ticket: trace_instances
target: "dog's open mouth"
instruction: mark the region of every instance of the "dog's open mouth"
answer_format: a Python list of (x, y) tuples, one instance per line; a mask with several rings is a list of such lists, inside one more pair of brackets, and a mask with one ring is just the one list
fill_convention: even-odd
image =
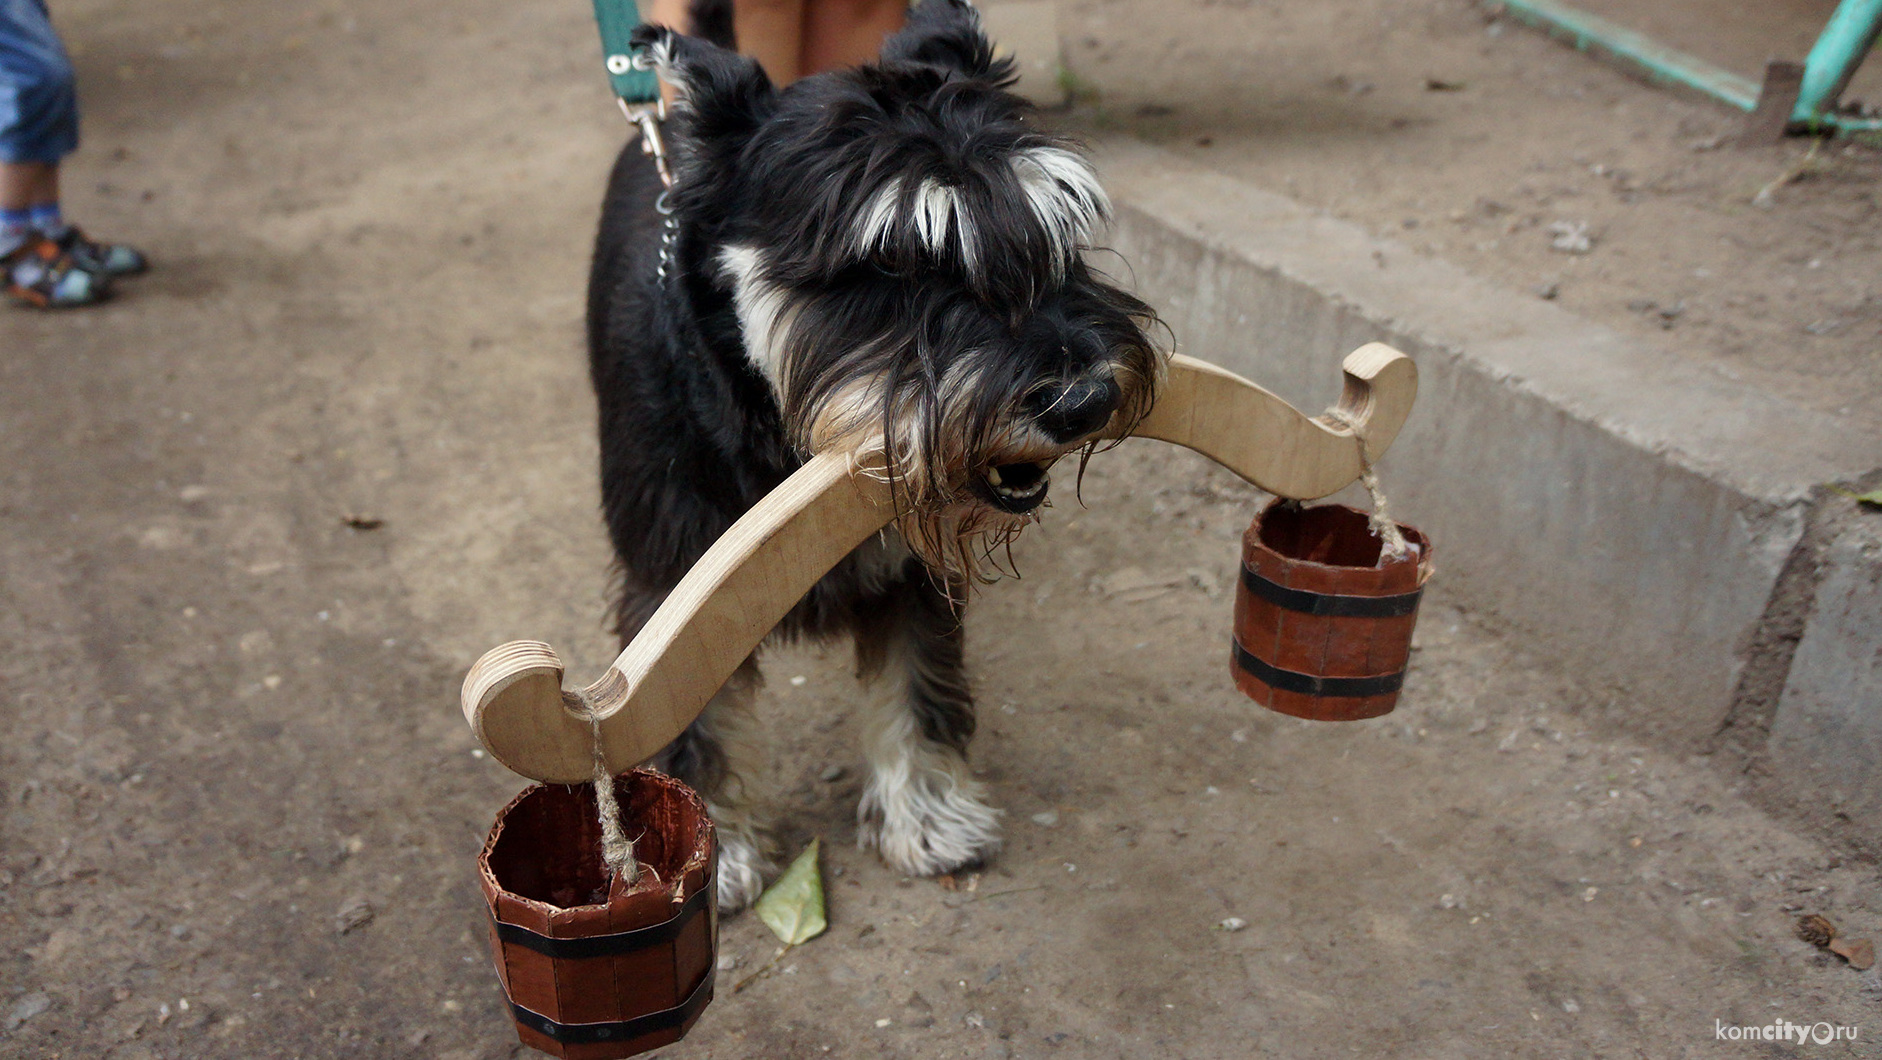
[(984, 501), (1003, 511), (1014, 514), (1023, 514), (1033, 511), (1044, 501), (1049, 487), (1048, 465), (1037, 462), (1023, 462), (990, 466), (974, 484), (976, 492)]

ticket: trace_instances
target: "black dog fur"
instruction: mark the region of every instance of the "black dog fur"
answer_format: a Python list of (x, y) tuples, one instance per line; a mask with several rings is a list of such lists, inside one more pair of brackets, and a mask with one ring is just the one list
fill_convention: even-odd
[[(591, 274), (587, 328), (599, 411), (603, 510), (623, 576), (615, 627), (625, 644), (713, 541), (815, 451), (885, 447), (889, 474), (914, 517), (846, 558), (793, 609), (778, 630), (782, 636), (854, 636), (861, 673), (886, 679), (866, 737), (871, 772), (860, 810), (862, 838), (901, 871), (931, 875), (981, 860), (998, 848), (997, 816), (964, 763), (976, 722), (962, 658), (961, 603), (980, 556), (1032, 518), (1045, 497), (1049, 462), (1084, 448), (1113, 417), (1139, 417), (1151, 402), (1162, 363), (1144, 334), (1153, 314), (1086, 266), (1081, 253), (1109, 207), (1073, 146), (1035, 128), (969, 6), (956, 0), (925, 0), (873, 65), (812, 77), (778, 91), (755, 63), (732, 52), (724, 4), (697, 4), (693, 22), (716, 41), (643, 26), (637, 39), (683, 96), (667, 126), (676, 179), (666, 191), (636, 143), (625, 147), (610, 178)], [(756, 784), (762, 775), (749, 708), (758, 680), (755, 656), (655, 764), (704, 794), (722, 831), (721, 904), (734, 909), (755, 897), (769, 866)]]

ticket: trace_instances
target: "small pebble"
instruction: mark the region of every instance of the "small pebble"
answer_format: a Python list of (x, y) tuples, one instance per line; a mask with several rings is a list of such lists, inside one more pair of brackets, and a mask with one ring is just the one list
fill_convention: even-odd
[(1055, 810), (1049, 810), (1031, 815), (1031, 820), (1039, 826), (1048, 828), (1057, 826), (1060, 820), (1060, 814)]
[(333, 922), (336, 932), (342, 935), (350, 933), (371, 923), (376, 915), (376, 910), (370, 902), (362, 898), (355, 898), (344, 905), (334, 915)]
[(4, 1029), (10, 1032), (35, 1017), (42, 1014), (51, 1008), (52, 1002), (50, 995), (44, 992), (34, 992), (24, 996), (14, 1005), (4, 1021)]
[(826, 783), (838, 781), (846, 775), (845, 767), (838, 765), (829, 765), (819, 773), (819, 780)]
[(1243, 918), (1231, 916), (1222, 920), (1216, 925), (1216, 929), (1226, 932), (1237, 932), (1247, 927), (1247, 921)]
[(1548, 227), (1547, 231), (1552, 237), (1550, 248), (1560, 252), (1578, 255), (1587, 254), (1592, 250), (1594, 242), (1587, 222), (1558, 221)]

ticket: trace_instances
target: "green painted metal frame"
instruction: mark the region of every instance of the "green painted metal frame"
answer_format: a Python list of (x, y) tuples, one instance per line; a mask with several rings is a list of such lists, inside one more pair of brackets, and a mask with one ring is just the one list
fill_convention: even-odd
[[(1749, 113), (1757, 107), (1760, 83), (1666, 46), (1636, 31), (1554, 0), (1501, 0), (1493, 6), (1519, 21), (1542, 30), (1585, 52), (1598, 52), (1654, 82), (1689, 89)], [(1843, 0), (1807, 57), (1803, 89), (1791, 121), (1806, 128), (1828, 127), (1845, 133), (1882, 131), (1882, 119), (1837, 114), (1829, 112), (1882, 29), (1882, 0)]]
[[(1790, 120), (1809, 126), (1829, 121), (1840, 125), (1844, 116), (1829, 113), (1882, 31), (1882, 0), (1842, 0), (1808, 55), (1798, 102)], [(1882, 129), (1882, 119), (1855, 119), (1869, 129)]]

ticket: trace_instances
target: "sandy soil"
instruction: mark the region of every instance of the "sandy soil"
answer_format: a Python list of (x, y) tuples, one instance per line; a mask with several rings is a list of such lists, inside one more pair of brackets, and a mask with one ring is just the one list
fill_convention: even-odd
[[(554, 642), (577, 674), (596, 672), (611, 653), (600, 623), (607, 554), (594, 504), (592, 425), (578, 336), (586, 247), (605, 166), (624, 133), (601, 87), (582, 5), (184, 3), (89, 0), (58, 5), (86, 85), (88, 147), (70, 169), (73, 212), (96, 230), (142, 241), (159, 264), (114, 304), (85, 314), (0, 314), (0, 1001), (0, 1055), (41, 1058), (503, 1058), (517, 1053), (487, 960), (471, 861), (493, 814), (521, 783), (477, 754), (455, 707), (456, 683), (477, 653), (519, 635)], [(975, 757), (1008, 814), (1008, 851), (956, 890), (899, 878), (851, 846), (858, 764), (846, 650), (795, 648), (772, 655), (766, 696), (788, 846), (826, 837), (833, 929), (757, 977), (776, 947), (753, 917), (724, 924), (725, 990), (675, 1057), (1762, 1056), (1714, 1041), (1715, 1023), (1828, 1022), (1862, 1027), (1862, 1042), (1814, 1052), (1862, 1057), (1882, 1030), (1882, 985), (1791, 937), (1795, 911), (1824, 912), (1852, 934), (1882, 935), (1875, 865), (1759, 812), (1706, 762), (1675, 760), (1604, 731), (1598, 703), (1436, 587), (1405, 703), (1378, 722), (1320, 727), (1264, 713), (1231, 690), (1223, 661), (1237, 536), (1256, 498), (1192, 457), (1141, 444), (1093, 460), (1081, 508), (1068, 491), (1017, 552), (1024, 577), (987, 590), (969, 621), (984, 722)]]
[[(1201, 0), (1173, 5), (1137, 0), (1067, 0), (1068, 53), (1080, 80), (1082, 125), (1098, 133), (1119, 128), (1463, 266), (1508, 287), (1515, 298), (1545, 296), (1643, 339), (1647, 350), (1695, 358), (1723, 374), (1874, 429), (1882, 423), (1882, 232), (1878, 225), (1882, 143), (1825, 142), (1806, 163), (1809, 143), (1738, 144), (1739, 111), (1657, 90), (1513, 23), (1492, 18), (1474, 0), (1324, 0), (1308, 5), (1262, 0)], [(1638, 5), (1615, 0), (1587, 6), (1747, 76), (1759, 77), (1766, 57), (1802, 58), (1834, 6), (1825, 0), (1747, 5), (1705, 0)], [(1882, 99), (1882, 61), (1871, 56), (1847, 95)], [(1556, 250), (1557, 225), (1584, 226), (1592, 246), (1583, 254)], [(1799, 175), (1755, 207), (1757, 193), (1788, 171)]]

